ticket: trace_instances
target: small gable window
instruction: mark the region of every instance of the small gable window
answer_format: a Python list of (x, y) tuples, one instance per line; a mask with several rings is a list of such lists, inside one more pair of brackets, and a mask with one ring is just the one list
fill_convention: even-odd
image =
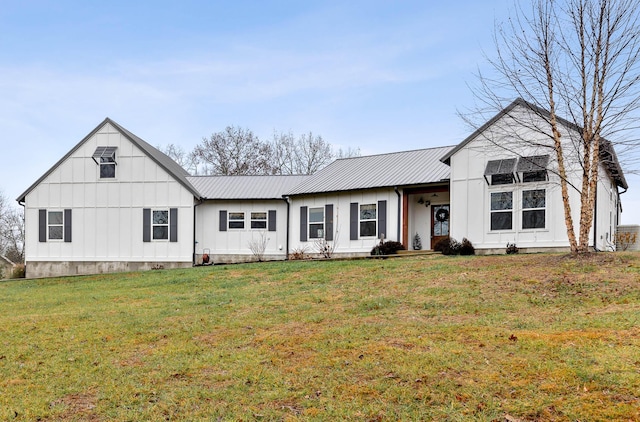
[(100, 146), (96, 148), (96, 149), (92, 157), (94, 161), (99, 165), (100, 169), (100, 178), (115, 178), (116, 172), (116, 153), (117, 147), (108, 147)]
[(548, 180), (547, 167), (549, 159), (549, 155), (540, 155), (538, 156), (534, 156), (520, 157), (517, 166), (516, 171), (522, 174), (522, 183), (545, 181)]
[(509, 158), (511, 159), (492, 160), (488, 161), (484, 174), (485, 181), (490, 185), (498, 185), (511, 184), (515, 183), (515, 176), (514, 174), (516, 162), (516, 158)]

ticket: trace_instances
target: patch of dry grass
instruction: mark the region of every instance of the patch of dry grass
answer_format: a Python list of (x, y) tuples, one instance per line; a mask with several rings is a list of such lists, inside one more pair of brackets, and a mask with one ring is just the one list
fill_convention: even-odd
[(7, 420), (455, 420), (503, 421), (506, 415), (521, 420), (640, 420), (640, 254), (597, 254), (577, 260), (561, 255), (521, 255), (474, 257), (408, 257), (385, 260), (268, 263), (32, 281), (13, 281), (0, 284), (0, 419)]

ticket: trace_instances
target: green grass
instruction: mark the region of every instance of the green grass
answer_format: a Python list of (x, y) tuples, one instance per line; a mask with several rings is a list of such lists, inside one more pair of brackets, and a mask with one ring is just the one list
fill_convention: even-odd
[(575, 260), (558, 255), (521, 255), (482, 257), (426, 257), (352, 261), (295, 261), (37, 280), (0, 282), (0, 420), (186, 420), (393, 420), (484, 421), (503, 420), (506, 414), (522, 420), (640, 420), (640, 255), (620, 253)]

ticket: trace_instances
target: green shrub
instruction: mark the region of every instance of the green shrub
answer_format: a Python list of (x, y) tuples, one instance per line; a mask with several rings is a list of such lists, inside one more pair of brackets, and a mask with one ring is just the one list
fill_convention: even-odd
[(520, 251), (519, 250), (515, 243), (507, 243), (506, 252), (506, 254), (516, 254)]
[(459, 254), (462, 255), (475, 255), (475, 249), (471, 242), (467, 238), (463, 238), (461, 243), (460, 245)]
[(463, 238), (462, 243), (450, 237), (447, 237), (437, 242), (434, 246), (434, 251), (438, 251), (445, 255), (475, 255), (475, 249), (471, 242), (467, 238)]
[(393, 241), (389, 241), (385, 242), (381, 241), (379, 244), (374, 247), (371, 251), (371, 255), (386, 255), (397, 254), (397, 250), (403, 250), (405, 249), (401, 242)]

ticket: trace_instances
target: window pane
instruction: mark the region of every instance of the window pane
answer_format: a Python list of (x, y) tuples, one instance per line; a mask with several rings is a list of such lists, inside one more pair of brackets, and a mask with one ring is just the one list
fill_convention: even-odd
[(63, 227), (61, 226), (50, 226), (49, 229), (49, 239), (55, 240), (59, 240), (63, 239)]
[(376, 230), (376, 222), (374, 221), (362, 221), (364, 222), (360, 222), (360, 236), (364, 237), (367, 236), (375, 236), (377, 235)]
[(309, 222), (323, 222), (324, 220), (324, 208), (310, 208), (309, 211)]
[(48, 222), (49, 224), (62, 225), (63, 223), (63, 212), (59, 211), (53, 211), (48, 213)]
[(228, 219), (231, 220), (244, 220), (244, 212), (230, 212), (228, 215)]
[(153, 239), (156, 240), (164, 240), (168, 239), (168, 227), (166, 226), (154, 226), (153, 229)]
[(523, 191), (523, 208), (527, 209), (528, 208), (545, 208), (545, 192), (544, 188), (539, 190), (535, 190)]
[(251, 215), (251, 219), (254, 220), (266, 220), (267, 218), (267, 213), (265, 212), (252, 212)]
[(106, 163), (115, 163), (115, 161), (114, 157), (110, 156), (106, 157), (102, 156), (104, 157), (100, 157), (100, 162), (101, 164)]
[(449, 234), (449, 221), (444, 221), (442, 222), (436, 221), (435, 220), (433, 229), (434, 231), (434, 236), (448, 236)]
[(546, 181), (547, 175), (546, 169), (541, 171), (527, 172), (523, 172), (523, 182), (529, 182)]
[(495, 174), (491, 176), (491, 185), (498, 185), (509, 184), (513, 183), (514, 179), (513, 178), (513, 174), (509, 173), (510, 174)]
[(154, 209), (153, 214), (153, 224), (168, 224), (169, 217), (168, 216), (168, 211), (165, 210), (161, 211), (155, 211)]
[(491, 212), (491, 230), (508, 230), (512, 229), (512, 214), (509, 210), (509, 212)]
[(376, 205), (374, 204), (363, 204), (365, 205), (360, 205), (360, 220), (375, 220), (376, 218)]
[(265, 229), (267, 224), (267, 222), (258, 220), (259, 221), (251, 221), (251, 228), (254, 229)]
[(314, 223), (316, 224), (310, 224), (309, 227), (309, 238), (315, 239), (319, 239), (323, 238), (324, 234), (324, 224), (320, 224)]
[(229, 228), (232, 229), (244, 229), (244, 221), (229, 221)]
[(533, 210), (531, 211), (523, 211), (522, 215), (523, 219), (522, 228), (524, 229), (528, 229), (545, 228), (545, 210)]
[(115, 169), (116, 165), (114, 164), (101, 164), (100, 167), (100, 178), (115, 178)]
[(513, 208), (512, 196), (512, 192), (499, 192), (497, 193), (491, 193), (491, 210), (507, 210)]

